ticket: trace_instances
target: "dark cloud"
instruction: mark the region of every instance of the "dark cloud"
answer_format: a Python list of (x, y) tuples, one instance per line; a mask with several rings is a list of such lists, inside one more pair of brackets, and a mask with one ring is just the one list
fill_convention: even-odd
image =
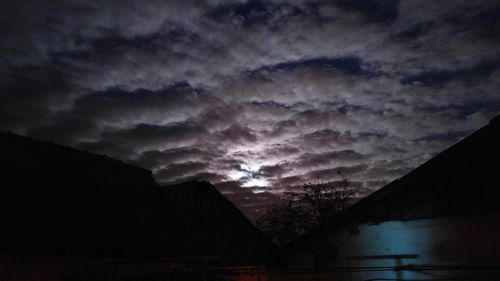
[(244, 127), (238, 124), (230, 124), (232, 125), (228, 128), (224, 130), (217, 132), (216, 135), (219, 138), (224, 140), (224, 142), (229, 142), (240, 143), (242, 144), (255, 142), (257, 140), (257, 136), (255, 134), (251, 129), (247, 128)]
[(298, 8), (286, 3), (273, 3), (264, 1), (252, 0), (244, 2), (219, 5), (210, 11), (209, 11), (208, 16), (218, 21), (222, 21), (231, 24), (246, 27), (250, 27), (259, 24), (276, 28), (281, 24), (282, 24), (291, 17), (301, 13), (301, 12)]
[(15, 131), (23, 132), (37, 126), (42, 126), (48, 122), (57, 108), (63, 108), (69, 104), (73, 96), (77, 94), (80, 90), (72, 81), (72, 73), (68, 73), (61, 69), (53, 68), (49, 66), (44, 67), (40, 66), (34, 66), (25, 68), (17, 67), (12, 67), (7, 74), (4, 73), (1, 79), (2, 83), (0, 86), (0, 98), (3, 102), (0, 105), (0, 110), (2, 117), (0, 123), (4, 129)]
[(429, 71), (403, 78), (401, 81), (402, 84), (421, 84), (425, 86), (442, 86), (442, 84), (455, 80), (466, 81), (472, 80), (476, 81), (482, 77), (487, 77), (492, 74), (495, 70), (499, 68), (500, 63), (496, 61), (485, 61), (466, 69), (442, 70), (437, 70)]
[(311, 133), (305, 134), (301, 136), (294, 140), (294, 142), (301, 146), (305, 147), (309, 146), (311, 150), (318, 147), (329, 148), (349, 146), (358, 140), (350, 131), (341, 132), (329, 129), (323, 129)]
[(265, 165), (260, 167), (258, 172), (261, 176), (265, 177), (276, 178), (276, 177), (280, 178), (289, 168), (287, 170), (287, 163), (279, 163), (275, 165)]
[(284, 177), (277, 180), (275, 184), (279, 187), (295, 186), (296, 185), (302, 184), (304, 181), (304, 179), (300, 176), (287, 176), (289, 177)]
[(368, 23), (390, 24), (399, 16), (398, 7), (399, 0), (371, 0), (367, 1), (357, 0), (352, 1), (344, 0), (337, 0), (335, 1), (314, 1), (306, 2), (308, 8), (312, 12), (320, 19), (324, 21), (335, 20), (339, 13), (346, 13), (350, 15), (359, 17)]
[(135, 160), (139, 166), (148, 168), (149, 169), (153, 169), (159, 167), (163, 165), (181, 162), (190, 161), (201, 161), (211, 163), (218, 155), (217, 151), (205, 151), (201, 149), (192, 147), (179, 147), (175, 148), (159, 151), (161, 150), (151, 150), (143, 152), (139, 157)]
[(396, 34), (395, 38), (398, 39), (413, 40), (425, 35), (434, 27), (435, 23), (431, 21), (427, 22), (420, 22), (411, 26)]
[(266, 148), (263, 152), (263, 154), (272, 157), (288, 159), (292, 158), (295, 155), (301, 152), (301, 150), (297, 147), (285, 144), (277, 143), (279, 144), (273, 144)]
[(246, 213), (253, 217), (276, 199), (281, 192), (299, 188), (305, 181), (339, 180), (340, 174), (359, 186), (358, 195), (363, 196), (410, 170), (486, 123), (499, 112), (500, 64), (499, 2), (488, 0), (472, 1), (394, 0), (346, 1), (230, 1), (216, 0), (204, 1), (55, 1), (37, 2), (20, 0), (0, 2), (3, 37), (0, 46), (0, 128), (31, 136), (104, 154), (150, 169), (161, 184), (197, 179), (211, 181)]
[(319, 68), (325, 70), (337, 70), (348, 74), (355, 75), (370, 75), (364, 71), (361, 59), (357, 57), (340, 57), (338, 58), (314, 58), (305, 60), (282, 63), (274, 65), (268, 65), (262, 68), (255, 70), (251, 72), (253, 74), (262, 73), (290, 71), (295, 71), (299, 69)]
[(388, 179), (392, 179), (400, 177), (409, 172), (411, 170), (408, 168), (395, 168), (391, 169), (382, 167), (372, 167), (367, 170), (365, 176), (371, 178)]
[[(132, 128), (114, 130), (111, 128), (101, 134), (99, 141), (91, 142), (83, 142), (79, 144), (79, 147), (86, 150), (96, 151), (102, 153), (108, 152), (114, 157), (126, 160), (134, 157), (132, 153), (142, 150), (161, 149), (166, 149), (195, 144), (197, 140), (210, 135), (206, 129), (196, 124), (187, 122), (182, 122), (178, 123), (170, 123), (166, 125), (156, 125), (140, 123)], [(123, 152), (128, 151), (128, 153)]]
[(333, 168), (314, 170), (310, 172), (305, 175), (308, 181), (327, 181), (335, 178), (341, 175), (348, 178), (356, 178), (356, 175), (366, 170), (368, 165), (359, 164), (361, 165), (349, 166), (340, 166)]
[(180, 163), (169, 164), (166, 168), (158, 170), (153, 174), (162, 182), (174, 181), (186, 175), (189, 175), (203, 170), (208, 167), (208, 163), (196, 162), (184, 162)]
[(346, 162), (357, 162), (368, 159), (368, 157), (364, 155), (358, 153), (352, 150), (343, 150), (339, 151), (331, 151), (314, 154), (308, 153), (303, 154), (297, 158), (297, 162), (295, 166), (298, 168), (304, 168), (322, 166), (336, 164), (340, 164)]
[(362, 14), (367, 20), (380, 23), (392, 23), (399, 15), (398, 6), (399, 0), (371, 0), (367, 1), (357, 0), (350, 1), (346, 0), (340, 0), (336, 2), (338, 6), (348, 11), (353, 11)]
[(433, 134), (432, 134), (416, 140), (414, 141), (442, 141), (448, 143), (453, 143), (467, 136), (469, 132), (467, 131), (451, 131), (443, 133)]

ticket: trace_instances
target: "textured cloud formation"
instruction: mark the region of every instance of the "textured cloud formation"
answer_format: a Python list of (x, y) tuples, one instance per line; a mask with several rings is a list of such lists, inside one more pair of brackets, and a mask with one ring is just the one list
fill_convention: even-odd
[(359, 186), (358, 196), (363, 196), (405, 173), (486, 123), (500, 111), (500, 1), (397, 1), (393, 0), (353, 1), (210, 1), (194, 1), (5, 1), (0, 3), (3, 37), (0, 43), (0, 129), (7, 130), (108, 155), (152, 170), (159, 183), (165, 184), (194, 179), (209, 180), (253, 218), (273, 202), (281, 192), (296, 188), (305, 182), (337, 179), (340, 173)]

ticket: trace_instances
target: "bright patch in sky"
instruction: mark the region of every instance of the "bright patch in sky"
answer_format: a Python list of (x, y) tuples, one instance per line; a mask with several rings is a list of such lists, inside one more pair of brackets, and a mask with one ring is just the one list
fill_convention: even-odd
[(261, 166), (262, 165), (260, 165), (256, 163), (250, 162), (251, 163), (243, 164), (241, 165), (241, 169), (252, 173), (258, 172)]
[(261, 165), (254, 162), (248, 162), (240, 165), (240, 170), (234, 170), (227, 175), (233, 180), (243, 180), (242, 187), (249, 187), (260, 186), (262, 187), (269, 186), (269, 181), (264, 178), (259, 176), (258, 173), (261, 167)]
[(229, 171), (228, 175), (231, 180), (235, 180), (236, 181), (240, 179), (245, 176), (246, 176), (246, 173), (244, 171), (238, 170), (234, 170), (230, 172)]
[(242, 187), (246, 187), (261, 186), (268, 186), (269, 184), (269, 182), (264, 178), (253, 178), (251, 179), (243, 184), (242, 183)]

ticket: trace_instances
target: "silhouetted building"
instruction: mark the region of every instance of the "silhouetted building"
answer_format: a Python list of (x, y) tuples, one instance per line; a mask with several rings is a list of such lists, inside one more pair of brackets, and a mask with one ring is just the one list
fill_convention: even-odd
[(265, 266), (273, 257), (274, 245), (262, 236), (240, 211), (207, 182), (193, 182), (167, 187), (159, 187), (151, 176), (151, 172), (107, 157), (8, 133), (0, 133), (0, 160), (2, 167), (0, 174), (2, 185), (0, 192), (0, 281), (52, 280), (214, 280), (229, 276), (243, 280), (265, 278)]
[(332, 220), (292, 243), (285, 248), (286, 267), (274, 269), (271, 280), (500, 280), (500, 191), (500, 118), (496, 117), (487, 125), (404, 176), (394, 181), (342, 212)]

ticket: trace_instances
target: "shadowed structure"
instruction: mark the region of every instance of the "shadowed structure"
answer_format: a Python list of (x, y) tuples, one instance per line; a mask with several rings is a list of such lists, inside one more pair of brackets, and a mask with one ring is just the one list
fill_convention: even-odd
[[(101, 280), (121, 280), (122, 273), (137, 274), (138, 265), (156, 264), (151, 274), (171, 274), (173, 269), (189, 268), (196, 271), (232, 266), (244, 266), (265, 265), (271, 259), (274, 245), (263, 237), (240, 211), (208, 182), (190, 182), (173, 186), (159, 187), (152, 178), (151, 172), (104, 156), (85, 152), (8, 133), (0, 133), (0, 143), (2, 168), (1, 173), (0, 219), (2, 227), (0, 235), (0, 263), (10, 265), (7, 269), (0, 270), (0, 279), (5, 280), (30, 280), (30, 271), (36, 280), (83, 280), (89, 276), (97, 274)], [(22, 276), (17, 279), (11, 276)]]

